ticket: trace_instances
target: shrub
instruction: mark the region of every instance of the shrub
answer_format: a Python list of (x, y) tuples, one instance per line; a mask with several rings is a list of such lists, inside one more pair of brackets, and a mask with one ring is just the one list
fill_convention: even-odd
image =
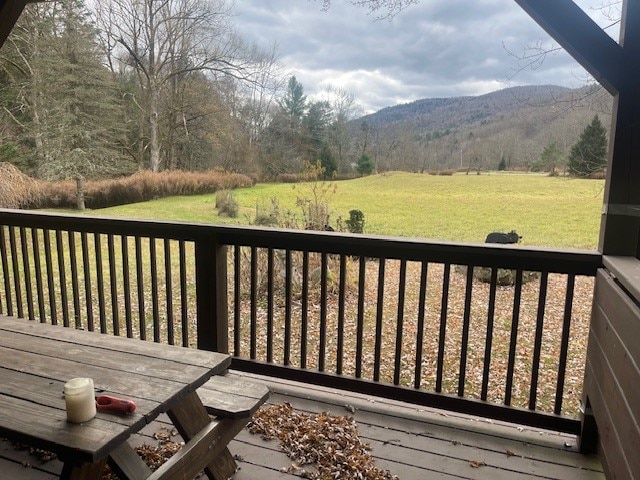
[(20, 208), (36, 206), (42, 196), (42, 184), (36, 180), (22, 173), (20, 170), (10, 163), (2, 162), (0, 165), (0, 208)]
[(215, 206), (218, 211), (219, 215), (234, 218), (238, 217), (239, 205), (235, 196), (230, 190), (224, 190), (217, 193)]
[(255, 216), (251, 223), (254, 225), (271, 227), (290, 228), (296, 229), (299, 228), (298, 222), (293, 213), (287, 210), (282, 211), (277, 197), (271, 197), (270, 201), (270, 205), (266, 206), (263, 204), (257, 204)]
[(450, 169), (446, 169), (444, 170), (440, 170), (434, 171), (432, 170), (428, 172), (430, 175), (439, 176), (450, 176), (454, 175), (457, 171), (458, 170)]
[(349, 218), (345, 222), (350, 233), (364, 233), (364, 215), (362, 211), (354, 209), (349, 211)]
[(278, 183), (297, 183), (302, 181), (306, 179), (300, 174), (292, 173), (281, 173), (276, 176), (275, 181)]

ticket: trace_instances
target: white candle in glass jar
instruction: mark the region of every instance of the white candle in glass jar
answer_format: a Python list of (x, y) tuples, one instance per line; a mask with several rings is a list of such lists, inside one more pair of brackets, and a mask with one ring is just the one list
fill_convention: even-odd
[(64, 393), (66, 406), (67, 420), (72, 423), (80, 423), (85, 422), (93, 418), (96, 414), (96, 406), (93, 380), (90, 378), (84, 378), (80, 377), (69, 380), (64, 386)]

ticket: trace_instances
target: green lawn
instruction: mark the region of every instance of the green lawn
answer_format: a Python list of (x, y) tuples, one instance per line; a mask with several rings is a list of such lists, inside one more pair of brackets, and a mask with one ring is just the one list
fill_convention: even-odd
[[(349, 210), (358, 209), (365, 213), (365, 232), (371, 234), (416, 237), (432, 239), (481, 243), (488, 232), (516, 230), (523, 237), (522, 244), (534, 246), (567, 247), (596, 249), (604, 184), (603, 180), (585, 180), (529, 174), (502, 174), (498, 173), (445, 176), (394, 172), (351, 180), (335, 182), (337, 189), (329, 201), (332, 212), (332, 223), (339, 215), (347, 219)], [(278, 197), (281, 207), (298, 212), (295, 202), (297, 195), (310, 196), (310, 184), (259, 184), (253, 187), (235, 190), (241, 209), (237, 220), (217, 216), (215, 208), (215, 194), (161, 199), (143, 203), (116, 207), (90, 212), (94, 214), (131, 218), (174, 220), (192, 222), (246, 224), (255, 213), (256, 204), (269, 205), (271, 197)]]

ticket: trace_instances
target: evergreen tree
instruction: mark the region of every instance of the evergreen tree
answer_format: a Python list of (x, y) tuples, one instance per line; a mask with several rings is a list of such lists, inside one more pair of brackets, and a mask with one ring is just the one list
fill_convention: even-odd
[(333, 177), (337, 169), (337, 163), (335, 158), (327, 145), (324, 145), (321, 150), (319, 154), (319, 161), (321, 166), (323, 170), (323, 176), (325, 179), (329, 179)]
[(578, 176), (586, 177), (606, 167), (607, 142), (606, 131), (597, 115), (595, 115), (591, 123), (583, 130), (577, 143), (572, 146), (569, 157), (568, 166), (571, 174)]
[(503, 154), (499, 163), (498, 168), (499, 171), (505, 171), (507, 167), (506, 159), (505, 158)]
[(332, 112), (331, 105), (326, 101), (317, 101), (310, 104), (307, 112), (302, 121), (309, 136), (309, 142), (312, 149), (318, 151), (323, 144), (327, 135), (327, 131), (332, 121)]
[(75, 179), (78, 187), (78, 208), (83, 209), (83, 182), (86, 177), (103, 176), (120, 172), (125, 168), (121, 145), (124, 136), (123, 123), (123, 111), (117, 93), (117, 86), (109, 71), (102, 66), (100, 53), (96, 40), (96, 32), (91, 24), (82, 0), (65, 0), (60, 11), (58, 21), (59, 26), (49, 44), (50, 51), (56, 61), (51, 63), (47, 87), (42, 99), (47, 106), (46, 149), (46, 158), (40, 170), (41, 175), (50, 179)]
[(282, 100), (279, 102), (280, 106), (284, 112), (290, 119), (292, 126), (299, 126), (305, 113), (307, 108), (303, 85), (297, 81), (296, 77), (292, 76), (289, 80), (285, 94)]
[(14, 60), (3, 67), (17, 93), (12, 105), (4, 105), (15, 127), (15, 134), (21, 146), (16, 162), (38, 177), (54, 180), (61, 179), (75, 179), (78, 183), (78, 206), (82, 208), (82, 188), (85, 177), (95, 177), (130, 171), (130, 166), (125, 165), (122, 149), (125, 132), (124, 116), (115, 80), (102, 64), (102, 58), (96, 42), (96, 32), (89, 20), (89, 15), (81, 0), (68, 0), (52, 5), (30, 5), (7, 43), (7, 55)]
[(540, 155), (540, 160), (538, 165), (540, 170), (544, 170), (549, 172), (553, 174), (555, 171), (562, 157), (562, 152), (559, 147), (556, 141), (552, 141), (552, 142), (545, 146), (545, 147)]
[(364, 152), (359, 158), (357, 162), (356, 169), (360, 175), (369, 175), (373, 172), (374, 166), (372, 159)]

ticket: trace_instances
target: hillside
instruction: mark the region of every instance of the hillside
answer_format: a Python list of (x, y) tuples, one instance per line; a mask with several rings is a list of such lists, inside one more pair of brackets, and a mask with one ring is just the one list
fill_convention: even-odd
[(543, 86), (534, 86), (514, 87), (479, 96), (423, 99), (409, 103), (385, 108), (373, 114), (365, 116), (360, 119), (374, 126), (384, 126), (400, 122), (410, 121), (418, 127), (433, 131), (451, 129), (519, 110), (526, 106), (550, 104), (560, 98), (564, 98), (571, 90), (564, 87), (547, 85)]
[[(514, 169), (532, 169), (544, 146), (555, 141), (566, 154), (596, 113), (607, 127), (610, 123), (611, 97), (599, 87), (590, 86), (574, 89), (551, 85), (513, 87), (479, 96), (425, 99), (387, 108), (355, 120), (352, 124), (354, 136), (360, 130), (361, 145), (375, 145), (374, 155), (379, 170), (396, 169), (415, 170), (469, 167), (483, 169), (495, 169), (503, 157)], [(371, 138), (362, 138), (367, 133)]]

